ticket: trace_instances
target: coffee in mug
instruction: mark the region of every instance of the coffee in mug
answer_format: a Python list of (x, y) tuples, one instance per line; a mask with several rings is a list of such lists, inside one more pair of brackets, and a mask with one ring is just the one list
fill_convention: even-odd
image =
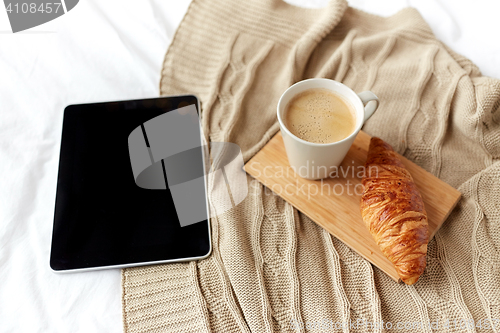
[(379, 102), (377, 96), (370, 91), (366, 91), (356, 94), (353, 90), (341, 83), (333, 80), (322, 78), (314, 78), (298, 82), (288, 88), (279, 99), (277, 109), (277, 116), (281, 131), (285, 148), (290, 165), (300, 177), (313, 180), (328, 177), (331, 168), (338, 167), (344, 158), (364, 123), (375, 111), (378, 107)]
[(322, 88), (312, 88), (304, 91), (293, 97), (286, 107), (285, 114), (285, 124), (292, 134), (303, 140), (315, 143), (326, 144), (340, 141), (344, 139), (354, 132), (356, 125), (356, 113), (354, 107), (346, 100), (336, 93), (330, 90)]

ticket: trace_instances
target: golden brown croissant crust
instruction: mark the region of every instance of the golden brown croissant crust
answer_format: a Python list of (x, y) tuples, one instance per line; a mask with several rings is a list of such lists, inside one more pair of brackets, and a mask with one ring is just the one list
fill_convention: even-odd
[(427, 216), (422, 199), (410, 173), (406, 169), (390, 145), (379, 138), (373, 137), (370, 143), (367, 160), (365, 164), (366, 176), (362, 181), (364, 188), (361, 200), (361, 211), (362, 217), (378, 245), (384, 254), (394, 265), (402, 281), (410, 285), (415, 283), (426, 267), (426, 259), (428, 239), (428, 227)]

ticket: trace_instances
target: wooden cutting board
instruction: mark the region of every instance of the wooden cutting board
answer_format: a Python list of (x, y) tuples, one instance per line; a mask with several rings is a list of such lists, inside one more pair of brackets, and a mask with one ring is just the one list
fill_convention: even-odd
[[(280, 131), (245, 165), (245, 170), (251, 175), (306, 215), (319, 225), (383, 271), (393, 279), (399, 282), (399, 277), (394, 267), (380, 250), (363, 222), (360, 212), (360, 201), (362, 189), (361, 181), (362, 173), (360, 167), (364, 166), (371, 137), (361, 130), (334, 177), (334, 178), (313, 181), (300, 178), (289, 165)], [(432, 238), (460, 199), (461, 193), (449, 185), (400, 155), (402, 161), (411, 174), (422, 196), (428, 216), (430, 236)]]

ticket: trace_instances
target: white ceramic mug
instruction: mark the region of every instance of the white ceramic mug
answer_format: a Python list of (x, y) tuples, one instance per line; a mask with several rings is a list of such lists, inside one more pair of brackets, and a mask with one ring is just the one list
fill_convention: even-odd
[[(341, 83), (333, 80), (322, 78), (314, 78), (298, 82), (288, 88), (283, 94), (278, 102), (277, 111), (277, 116), (282, 134), (286, 151), (290, 165), (300, 177), (314, 180), (328, 177), (332, 167), (338, 167), (344, 158), (365, 121), (373, 114), (378, 107), (379, 103), (378, 97), (373, 93), (369, 91), (365, 91), (357, 94), (348, 87)], [(287, 128), (284, 121), (284, 114), (287, 105), (294, 96), (306, 90), (315, 88), (320, 88), (327, 89), (339, 95), (352, 105), (356, 114), (356, 123), (355, 130), (346, 138), (336, 142), (325, 144), (315, 143), (309, 142), (299, 138), (290, 132)]]

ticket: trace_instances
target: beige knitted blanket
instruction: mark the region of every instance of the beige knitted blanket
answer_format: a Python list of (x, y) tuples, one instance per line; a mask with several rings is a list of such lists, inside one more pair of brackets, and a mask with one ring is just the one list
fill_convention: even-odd
[(194, 93), (202, 99), (202, 124), (211, 141), (230, 141), (240, 145), (246, 162), (277, 132), (276, 105), (281, 94), (292, 82), (311, 77), (326, 77), (341, 81), (356, 91), (371, 90), (379, 96), (382, 105), (365, 125), (364, 130), (389, 142), (396, 150), (463, 193), (461, 201), (429, 245), (426, 272), (413, 287), (396, 283), (279, 197), (265, 192), (262, 185), (249, 177), (249, 196), (236, 208), (212, 221), (213, 254), (203, 261), (124, 269), (122, 275), (124, 328), (126, 332), (385, 332), (500, 332), (500, 132), (500, 81), (482, 76), (476, 66), (438, 41), (417, 11), (409, 8), (389, 18), (382, 18), (348, 8), (344, 0), (332, 0), (325, 9), (305, 9), (292, 6), (278, 0), (193, 0), (164, 59), (160, 89), (163, 95)]

